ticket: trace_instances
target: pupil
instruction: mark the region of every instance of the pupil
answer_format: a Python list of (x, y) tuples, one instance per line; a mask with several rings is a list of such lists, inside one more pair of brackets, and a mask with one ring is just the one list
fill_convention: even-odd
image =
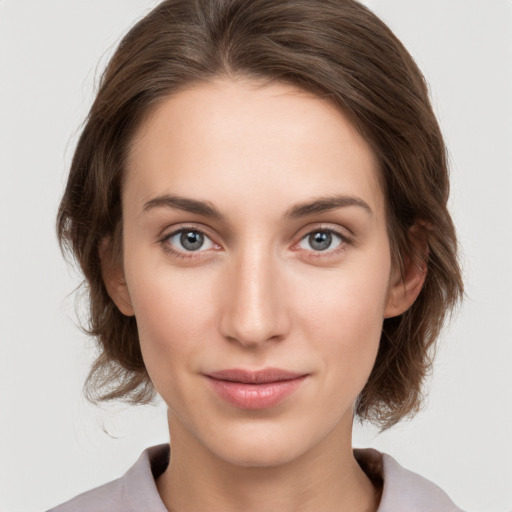
[(204, 238), (202, 234), (197, 232), (191, 231), (183, 232), (180, 237), (180, 241), (183, 247), (188, 250), (196, 250), (200, 248), (203, 244)]
[(311, 247), (317, 250), (324, 250), (328, 248), (331, 244), (332, 239), (332, 235), (327, 232), (317, 232), (309, 236), (310, 240)]

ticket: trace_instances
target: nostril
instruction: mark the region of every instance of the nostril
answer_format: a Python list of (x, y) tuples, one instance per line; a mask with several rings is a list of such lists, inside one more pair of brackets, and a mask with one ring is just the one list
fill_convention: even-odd
[(264, 309), (243, 309), (239, 307), (224, 314), (221, 327), (224, 337), (231, 342), (236, 342), (247, 347), (255, 347), (270, 342), (276, 342), (282, 340), (287, 334), (288, 330), (288, 323), (282, 311), (277, 307), (267, 307)]

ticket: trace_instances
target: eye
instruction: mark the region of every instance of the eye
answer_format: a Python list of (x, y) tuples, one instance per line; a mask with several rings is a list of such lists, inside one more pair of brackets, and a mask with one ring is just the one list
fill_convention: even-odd
[(174, 251), (181, 252), (198, 252), (202, 250), (207, 250), (213, 248), (214, 244), (210, 238), (199, 230), (193, 229), (181, 229), (176, 231), (165, 237), (164, 241), (171, 246)]
[(317, 252), (324, 251), (328, 251), (336, 249), (341, 245), (348, 241), (339, 233), (333, 230), (327, 229), (320, 229), (309, 233), (300, 241), (298, 245), (301, 249), (312, 250)]

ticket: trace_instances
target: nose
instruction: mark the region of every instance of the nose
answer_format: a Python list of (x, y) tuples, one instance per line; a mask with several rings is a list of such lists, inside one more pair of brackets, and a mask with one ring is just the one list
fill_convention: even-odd
[(283, 340), (287, 335), (290, 328), (290, 320), (286, 305), (286, 293), (278, 263), (268, 250), (248, 251), (233, 262), (223, 287), (223, 308), (221, 322), (221, 330), (224, 337), (231, 341), (235, 341), (247, 348), (259, 348), (268, 342)]

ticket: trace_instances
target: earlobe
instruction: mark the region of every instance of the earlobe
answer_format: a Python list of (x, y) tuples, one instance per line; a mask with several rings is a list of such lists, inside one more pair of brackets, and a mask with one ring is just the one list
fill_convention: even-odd
[(427, 274), (428, 246), (427, 238), (424, 226), (417, 223), (410, 228), (408, 235), (410, 250), (408, 254), (404, 256), (404, 262), (402, 271), (395, 269), (391, 278), (386, 308), (384, 312), (384, 318), (389, 318), (398, 316), (408, 310), (415, 301), (420, 293), (425, 281)]
[(106, 237), (99, 243), (99, 254), (101, 265), (101, 271), (104, 283), (108, 294), (122, 314), (126, 316), (134, 316), (134, 312), (123, 270), (121, 262), (115, 256), (111, 237)]

